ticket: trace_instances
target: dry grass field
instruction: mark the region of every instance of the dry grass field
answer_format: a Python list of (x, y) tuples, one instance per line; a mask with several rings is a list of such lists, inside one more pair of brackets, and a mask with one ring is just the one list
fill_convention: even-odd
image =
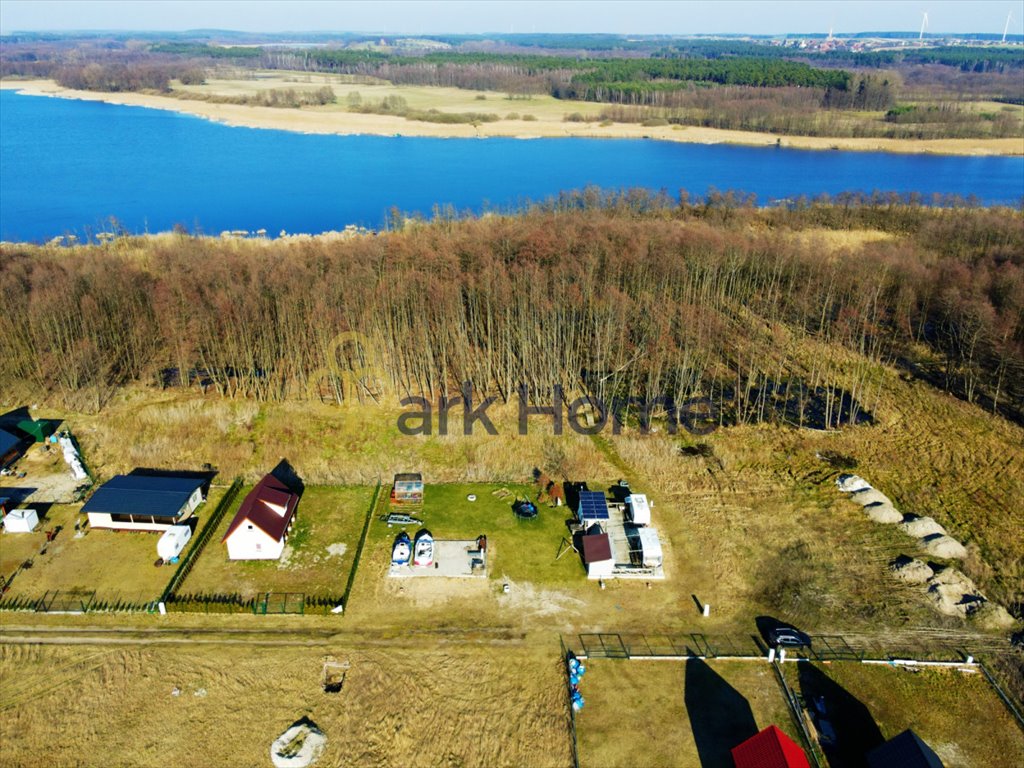
[[(556, 649), (484, 646), (352, 651), (341, 647), (306, 648), (225, 646), (113, 648), (0, 645), (0, 739), (3, 765), (12, 768), (153, 768), (169, 764), (250, 768), (268, 764), (271, 741), (300, 717), (309, 717), (327, 735), (327, 747), (317, 766), (528, 766), (559, 768), (571, 765), (567, 706)], [(326, 695), (319, 686), (325, 653), (350, 663), (342, 692)]]
[(602, 768), (644, 766), (663, 768), (732, 768), (730, 749), (772, 723), (794, 738), (798, 737), (780, 688), (768, 664), (734, 661), (631, 661), (603, 659), (586, 661), (587, 671), (579, 684), (586, 706), (576, 715), (581, 768)]
[(240, 595), (244, 600), (264, 592), (287, 592), (336, 598), (342, 594), (350, 572), (366, 512), (373, 495), (373, 486), (342, 487), (307, 487), (299, 503), (293, 530), (280, 561), (232, 561), (228, 559), (226, 546), (220, 542), (250, 487), (243, 488), (222, 519), (204, 551), (178, 591), (179, 595)]
[(947, 768), (1015, 768), (1024, 758), (1024, 735), (981, 674), (939, 669), (912, 670), (851, 663), (822, 664), (784, 664), (787, 681), (795, 691), (804, 695), (824, 695), (828, 706), (835, 712), (831, 719), (836, 729), (837, 741), (834, 751), (825, 752), (833, 767), (862, 764), (864, 751), (911, 728), (938, 754)]
[[(156, 546), (160, 534), (153, 532), (128, 532), (91, 529), (81, 538), (75, 538), (75, 525), (80, 518), (78, 506), (52, 506), (36, 532), (29, 534), (3, 534), (0, 561), (3, 575), (8, 578), (22, 562), (31, 558), (33, 567), (20, 571), (4, 597), (39, 598), (55, 591), (89, 594), (95, 592), (94, 601), (110, 603), (124, 602), (142, 604), (158, 598), (173, 573), (173, 566), (154, 567), (158, 557)], [(224, 489), (213, 487), (204, 505), (197, 510), (198, 525), (202, 525), (205, 518), (215, 507)], [(38, 554), (46, 543), (45, 529), (62, 528), (44, 554)]]

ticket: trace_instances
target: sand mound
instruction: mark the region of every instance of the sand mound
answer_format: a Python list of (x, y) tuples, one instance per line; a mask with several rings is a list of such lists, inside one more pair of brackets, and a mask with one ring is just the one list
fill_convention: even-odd
[(836, 480), (836, 485), (841, 492), (851, 493), (872, 488), (864, 479), (856, 475), (849, 474), (845, 474), (839, 476)]
[(311, 765), (317, 760), (326, 744), (326, 736), (311, 722), (304, 718), (280, 735), (273, 743), (270, 749), (271, 761), (276, 768), (306, 768)]
[(875, 523), (890, 524), (900, 523), (903, 519), (903, 515), (888, 502), (875, 502), (864, 506), (864, 511)]
[(937, 533), (925, 536), (919, 539), (919, 546), (926, 553), (934, 557), (946, 559), (961, 559), (967, 556), (966, 548), (959, 542), (946, 534)]
[(936, 573), (928, 582), (928, 589), (927, 594), (936, 609), (945, 615), (954, 616), (965, 618), (981, 608), (986, 601), (984, 597), (978, 593), (977, 587), (971, 580), (955, 568), (944, 568)]
[(903, 555), (890, 562), (890, 569), (896, 577), (908, 583), (915, 584), (924, 584), (930, 580), (936, 574), (926, 563), (921, 560)]
[(991, 602), (984, 602), (972, 615), (972, 619), (979, 628), (986, 630), (1006, 630), (1016, 626), (1016, 620), (1006, 609), (999, 605)]
[(931, 517), (920, 517), (908, 515), (906, 520), (899, 526), (904, 532), (913, 537), (920, 538), (936, 534), (947, 535), (946, 530)]
[(869, 504), (879, 503), (892, 504), (888, 497), (876, 489), (870, 488), (851, 494), (850, 499), (856, 503), (865, 506)]

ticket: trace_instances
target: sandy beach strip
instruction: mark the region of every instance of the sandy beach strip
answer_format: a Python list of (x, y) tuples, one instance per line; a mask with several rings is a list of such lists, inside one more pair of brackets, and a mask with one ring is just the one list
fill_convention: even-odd
[(441, 124), (409, 120), (398, 116), (306, 109), (220, 104), (140, 93), (104, 93), (66, 89), (49, 80), (3, 80), (0, 87), (29, 95), (59, 97), (166, 110), (195, 116), (231, 126), (281, 130), (314, 134), (402, 136), (449, 138), (479, 138), (498, 137), (528, 139), (557, 137), (646, 139), (703, 144), (731, 144), (821, 150), (878, 151), (900, 153), (981, 156), (1024, 156), (1024, 138), (912, 140), (908, 139), (807, 137), (696, 127), (661, 126), (656, 127), (619, 123), (603, 126), (595, 122), (581, 122), (504, 120), (477, 124)]

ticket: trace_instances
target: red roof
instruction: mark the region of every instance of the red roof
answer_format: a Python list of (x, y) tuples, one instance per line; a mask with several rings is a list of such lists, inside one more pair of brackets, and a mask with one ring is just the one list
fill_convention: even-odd
[(582, 537), (583, 559), (585, 564), (610, 560), (613, 559), (610, 542), (608, 534), (589, 534)]
[(245, 522), (251, 523), (276, 541), (281, 541), (294, 515), (299, 497), (273, 475), (268, 474), (260, 482), (245, 498), (221, 542), (226, 541), (229, 536)]
[(809, 763), (802, 749), (774, 724), (730, 750), (736, 768), (809, 768)]

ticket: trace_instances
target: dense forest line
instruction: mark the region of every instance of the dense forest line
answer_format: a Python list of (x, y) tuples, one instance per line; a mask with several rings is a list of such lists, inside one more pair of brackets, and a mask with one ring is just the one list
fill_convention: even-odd
[[(889, 200), (843, 200), (762, 211), (729, 194), (690, 203), (636, 192), (608, 196), (589, 189), (515, 215), (460, 219), (440, 213), (433, 224), (410, 222), (377, 236), (293, 241), (219, 240), (179, 234), (150, 238), (123, 237), (101, 246), (49, 247), (4, 244), (0, 253), (0, 292), (8, 318), (0, 330), (0, 387), (48, 395), (82, 407), (100, 407), (118, 388), (142, 382), (158, 386), (203, 385), (223, 395), (259, 398), (375, 399), (454, 392), (467, 381), (482, 395), (512, 398), (523, 384), (541, 401), (561, 387), (567, 397), (711, 399), (723, 419), (740, 422), (779, 418), (788, 422), (834, 426), (872, 407), (872, 382), (878, 363), (900, 363), (913, 375), (1017, 420), (1024, 419), (1024, 214), (1010, 209), (930, 208)], [(801, 233), (824, 229), (843, 231), (868, 228), (893, 235), (835, 252)], [(368, 365), (375, 375), (355, 381), (349, 372)]]

